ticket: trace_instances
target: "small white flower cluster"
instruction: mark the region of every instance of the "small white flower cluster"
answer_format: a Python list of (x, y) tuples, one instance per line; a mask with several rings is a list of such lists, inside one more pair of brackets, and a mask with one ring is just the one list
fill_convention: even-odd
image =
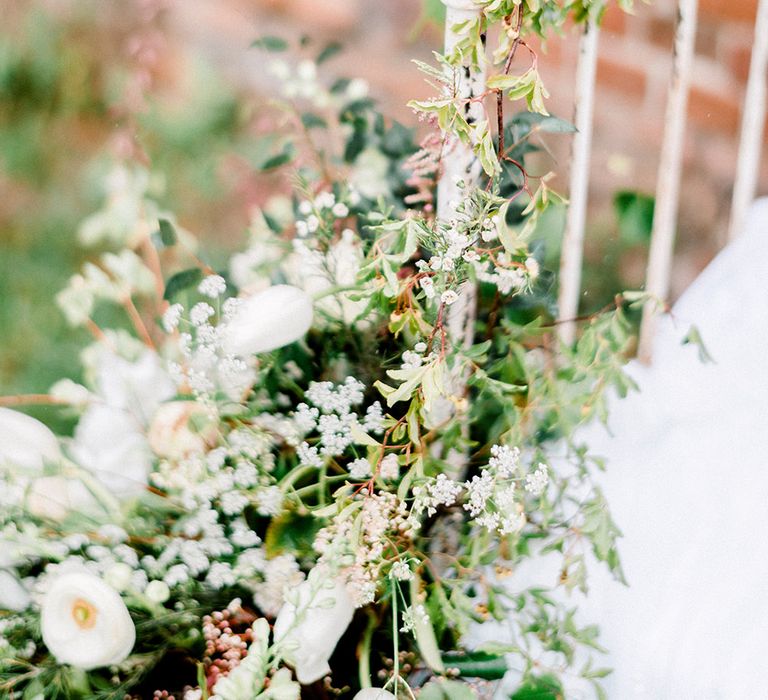
[[(228, 321), (232, 319), (242, 300), (228, 297), (221, 306), (221, 314), (216, 324), (211, 322), (218, 314), (208, 302), (197, 302), (189, 311), (187, 321), (184, 320), (185, 308), (177, 302), (166, 310), (162, 320), (165, 331), (170, 334), (186, 324), (186, 329), (179, 334), (178, 343), (181, 361), (169, 363), (170, 373), (177, 385), (182, 388), (188, 387), (196, 396), (208, 400), (219, 390), (233, 400), (239, 400), (255, 381), (255, 372), (252, 366), (241, 358), (226, 351), (225, 342)], [(198, 290), (202, 295), (218, 300), (226, 290), (226, 282), (219, 275), (210, 275), (200, 282)]]
[[(298, 563), (293, 555), (283, 554), (269, 559), (264, 558), (258, 568), (254, 567), (254, 573), (259, 572), (264, 582), (254, 582), (247, 585), (254, 593), (254, 602), (265, 615), (272, 617), (277, 615), (284, 602), (285, 588), (294, 589), (304, 581), (304, 574), (300, 571)], [(253, 572), (249, 575), (253, 578)]]
[(130, 250), (124, 249), (117, 253), (106, 253), (101, 256), (99, 266), (89, 262), (84, 264), (81, 272), (71, 277), (67, 286), (56, 295), (56, 301), (70, 324), (76, 326), (86, 323), (91, 317), (97, 302), (102, 300), (121, 304), (135, 294), (151, 294), (154, 289), (154, 276), (138, 255)]
[(535, 471), (526, 475), (525, 482), (525, 490), (534, 496), (538, 496), (542, 495), (548, 486), (549, 481), (548, 466), (542, 463), (539, 463)]
[(359, 510), (352, 516), (346, 514), (335, 519), (329, 527), (321, 529), (317, 534), (313, 547), (321, 554), (320, 561), (328, 564), (341, 572), (356, 606), (360, 607), (374, 601), (378, 583), (381, 578), (381, 570), (387, 562), (387, 555), (396, 554), (389, 551), (392, 540), (407, 533), (410, 529), (407, 506), (392, 493), (383, 492), (365, 497)]
[(337, 200), (333, 192), (325, 191), (320, 193), (312, 200), (303, 200), (298, 206), (299, 213), (305, 218), (295, 221), (296, 234), (301, 238), (306, 238), (317, 233), (321, 230), (326, 231), (333, 231), (333, 225), (336, 220), (346, 218), (350, 212), (348, 203), (354, 205), (359, 202), (359, 196), (353, 189), (346, 197), (347, 201)]
[[(466, 197), (461, 201), (449, 202), (450, 216), (435, 227), (432, 239), (426, 245), (433, 251), (429, 261), (420, 260), (415, 264), (421, 275), (419, 284), (428, 300), (438, 296), (442, 304), (449, 305), (458, 300), (457, 286), (466, 276), (468, 267), (473, 269), (478, 280), (494, 284), (502, 294), (523, 291), (539, 276), (539, 264), (535, 258), (529, 257), (523, 262), (517, 260), (499, 245), (489, 250), (482, 245), (498, 241), (500, 228), (505, 224), (500, 220), (499, 203), (484, 196), (479, 199)], [(465, 184), (459, 179), (456, 184), (463, 189)]]
[[(299, 435), (305, 438), (312, 432), (318, 432), (317, 445), (311, 445), (305, 440), (296, 448), (300, 464), (321, 468), (326, 457), (340, 457), (354, 441), (354, 430), (376, 434), (382, 434), (384, 420), (383, 411), (379, 401), (370, 405), (362, 417), (354, 410), (364, 399), (364, 384), (349, 376), (343, 383), (336, 385), (331, 382), (311, 382), (305, 394), (307, 402), (298, 405), (293, 417), (294, 425)], [(355, 460), (355, 473), (370, 472), (370, 464), (363, 465), (360, 460)]]
[(420, 527), (420, 517), (425, 511), (429, 517), (434, 515), (439, 507), (449, 507), (456, 503), (463, 489), (462, 484), (450, 479), (444, 474), (440, 474), (433, 480), (427, 481), (424, 485), (416, 486), (411, 490), (415, 498), (411, 510), (410, 521), (415, 530)]
[[(517, 482), (522, 480), (521, 454), (519, 448), (502, 445), (492, 445), (488, 466), (463, 484), (450, 479), (443, 473), (411, 489), (414, 496), (408, 523), (415, 530), (420, 528), (423, 515), (433, 516), (440, 507), (450, 507), (462, 499), (464, 508), (477, 525), (504, 535), (518, 532), (526, 523), (522, 500), (517, 498)], [(547, 466), (540, 462), (535, 471), (525, 476), (525, 491), (535, 496), (541, 495), (545, 490), (549, 479)]]
[(530, 257), (521, 265), (514, 263), (507, 252), (499, 252), (493, 263), (487, 260), (475, 263), (476, 276), (478, 280), (495, 285), (501, 294), (524, 291), (539, 275), (539, 262), (534, 258)]
[(25, 643), (23, 647), (18, 647), (10, 642), (14, 637), (19, 638), (19, 635), (14, 635), (15, 629), (23, 630), (26, 622), (22, 616), (12, 615), (8, 615), (0, 619), (0, 665), (4, 665), (4, 661), (19, 660), (27, 660), (33, 657), (37, 649), (37, 645), (30, 639)]
[(414, 345), (414, 350), (403, 351), (401, 369), (416, 369), (420, 367), (424, 364), (436, 359), (436, 356), (432, 353), (425, 357), (424, 354), (427, 350), (427, 344), (424, 342), (419, 342)]
[(362, 79), (355, 79), (350, 81), (343, 93), (335, 94), (326, 89), (318, 80), (317, 69), (317, 64), (313, 61), (306, 59), (301, 61), (294, 67), (282, 60), (273, 60), (269, 66), (269, 70), (279, 82), (284, 97), (291, 99), (298, 99), (310, 101), (316, 108), (326, 108), (344, 101), (351, 101), (363, 99), (367, 96), (369, 89), (368, 83)]
[(406, 607), (402, 614), (403, 625), (400, 630), (401, 632), (406, 633), (412, 632), (415, 626), (420, 622), (426, 624), (430, 624), (430, 618), (424, 606), (419, 604)]

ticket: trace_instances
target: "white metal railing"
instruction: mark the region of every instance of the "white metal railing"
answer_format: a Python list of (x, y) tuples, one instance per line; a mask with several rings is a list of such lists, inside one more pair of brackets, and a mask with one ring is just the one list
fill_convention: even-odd
[(652, 354), (657, 314), (657, 300), (665, 300), (668, 294), (674, 245), (682, 168), (688, 91), (693, 63), (698, 0), (681, 0), (679, 4), (672, 70), (665, 119), (665, 128), (660, 157), (652, 232), (646, 276), (646, 290), (653, 298), (644, 306), (638, 348), (638, 356), (642, 362), (649, 362)]
[[(675, 239), (687, 112), (687, 100), (695, 46), (698, 0), (679, 0), (672, 71), (667, 100), (664, 135), (660, 155), (655, 207), (645, 287), (651, 298), (643, 310), (638, 350), (640, 361), (651, 362), (658, 301), (665, 303), (668, 297)], [(568, 212), (561, 256), (558, 300), (559, 304), (560, 338), (567, 343), (573, 343), (576, 331), (575, 323), (581, 294), (581, 273), (587, 214), (589, 173), (599, 27), (589, 22), (581, 38), (576, 80), (574, 123), (578, 130), (573, 139)], [(748, 209), (756, 194), (766, 113), (766, 81), (768, 77), (768, 0), (759, 0), (749, 75), (745, 95), (738, 157), (728, 233), (730, 240), (739, 235)], [(445, 171), (438, 189), (438, 214), (447, 213), (448, 203), (458, 195), (452, 182), (457, 174), (475, 173), (470, 164), (471, 152), (460, 148), (445, 159)], [(446, 44), (449, 49), (456, 40), (450, 29), (455, 22), (475, 16), (479, 11), (472, 0), (442, 0), (447, 7)], [(451, 323), (453, 336), (457, 338), (466, 333), (474, 305), (474, 292), (468, 289), (462, 303), (457, 303)], [(476, 94), (484, 92), (485, 72), (474, 72), (461, 78), (460, 90)]]

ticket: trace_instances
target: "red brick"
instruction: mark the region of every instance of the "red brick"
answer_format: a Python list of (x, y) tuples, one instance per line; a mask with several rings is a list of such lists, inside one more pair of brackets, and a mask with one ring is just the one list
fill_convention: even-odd
[(649, 36), (652, 43), (665, 49), (671, 51), (674, 45), (675, 27), (675, 23), (674, 19), (669, 17), (656, 16), (649, 18)]
[(727, 64), (733, 76), (741, 82), (746, 82), (749, 73), (751, 58), (751, 47), (747, 46), (733, 48), (729, 54), (727, 60)]
[(721, 20), (753, 23), (756, 16), (757, 0), (700, 0), (700, 17), (710, 17)]
[(647, 80), (645, 72), (638, 67), (620, 63), (601, 56), (598, 60), (597, 73), (597, 84), (621, 92), (626, 95), (630, 95), (642, 98), (645, 94)]
[(740, 120), (740, 112), (738, 102), (734, 96), (728, 99), (699, 87), (692, 87), (689, 96), (689, 118), (704, 129), (721, 131), (734, 135), (738, 132)]
[(627, 18), (626, 13), (621, 10), (616, 4), (609, 5), (604, 14), (601, 27), (604, 31), (615, 34), (624, 34), (627, 26)]
[(695, 51), (696, 55), (702, 56), (713, 59), (717, 59), (718, 26), (716, 23), (703, 19), (698, 24), (696, 33), (695, 44)]

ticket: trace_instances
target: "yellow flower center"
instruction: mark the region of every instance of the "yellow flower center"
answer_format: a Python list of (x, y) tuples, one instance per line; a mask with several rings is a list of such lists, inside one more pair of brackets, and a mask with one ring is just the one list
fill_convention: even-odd
[(90, 629), (95, 626), (98, 613), (97, 609), (90, 603), (82, 598), (79, 598), (74, 601), (72, 608), (72, 616), (78, 626), (82, 629)]

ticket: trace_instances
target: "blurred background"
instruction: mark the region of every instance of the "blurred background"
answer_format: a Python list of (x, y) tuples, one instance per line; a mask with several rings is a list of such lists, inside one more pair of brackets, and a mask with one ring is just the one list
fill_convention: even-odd
[[(251, 207), (264, 204), (281, 184), (276, 176), (260, 172), (268, 145), (263, 136), (272, 126), (266, 106), (279, 85), (268, 54), (250, 47), (255, 38), (266, 35), (286, 38), (306, 55), (316, 56), (323, 47), (342, 45), (321, 67), (329, 83), (342, 76), (364, 79), (383, 112), (411, 127), (416, 122), (405, 105), (408, 99), (427, 96), (430, 90), (410, 59), (428, 60), (442, 42), (441, 3), (435, 0), (0, 0), (0, 299), (0, 394), (43, 392), (60, 376), (78, 377), (77, 354), (88, 337), (67, 327), (53, 297), (94, 250), (84, 250), (75, 242), (79, 224), (102, 205), (108, 173), (115, 158), (133, 157), (151, 167), (153, 197), (199, 238), (212, 261), (245, 244)], [(659, 0), (651, 4), (638, 2), (633, 16), (624, 15), (613, 7), (606, 14), (600, 49), (583, 306), (586, 311), (600, 307), (618, 291), (643, 284), (673, 42), (675, 1)], [(735, 165), (742, 99), (749, 64), (756, 0), (701, 0), (672, 295), (677, 296), (724, 244)], [(569, 32), (540, 49), (539, 68), (551, 92), (550, 111), (565, 119), (571, 118), (577, 37)], [(568, 137), (554, 137), (549, 145), (561, 192), (567, 189)], [(562, 210), (547, 218), (547, 256), (554, 262), (564, 219)], [(760, 193), (768, 192), (768, 162), (763, 162)]]

